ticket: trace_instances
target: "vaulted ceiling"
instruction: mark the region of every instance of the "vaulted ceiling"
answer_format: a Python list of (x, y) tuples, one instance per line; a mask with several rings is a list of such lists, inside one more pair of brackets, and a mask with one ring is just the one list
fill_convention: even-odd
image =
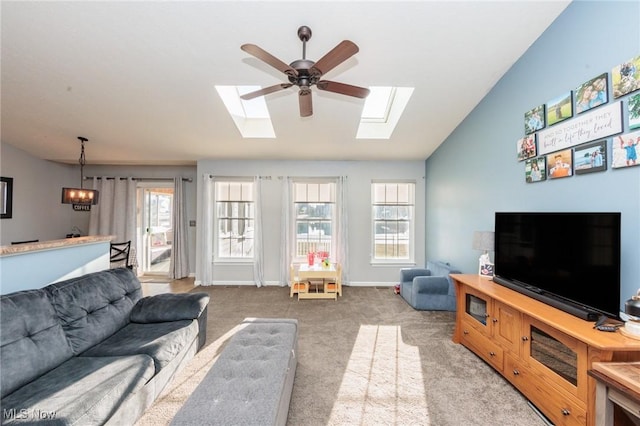
[[(265, 1), (121, 2), (45, 1), (39, 2), (3, 1), (1, 7), (2, 64), (1, 140), (43, 159), (76, 164), (80, 150), (77, 136), (87, 137), (86, 154), (88, 164), (125, 164), (168, 165), (193, 164), (200, 159), (309, 159), (330, 160), (427, 159), (538, 37), (568, 5), (569, 1), (521, 1), (303, 1), (287, 2)], [(312, 88), (314, 116), (301, 118), (295, 87), (265, 96), (276, 135), (275, 139), (243, 139), (213, 86), (218, 85), (272, 85), (287, 81), (283, 74), (240, 49), (241, 44), (254, 43), (287, 64), (302, 57), (302, 44), (296, 30), (304, 24), (314, 32), (306, 45), (306, 58), (316, 61), (345, 38), (358, 45), (359, 52), (326, 74), (323, 78), (358, 86), (404, 86), (416, 88), (390, 140), (355, 139), (364, 100)]]

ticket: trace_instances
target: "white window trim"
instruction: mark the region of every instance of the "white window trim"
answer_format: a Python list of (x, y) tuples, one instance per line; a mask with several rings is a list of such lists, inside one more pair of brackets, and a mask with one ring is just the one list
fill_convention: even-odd
[(228, 257), (220, 257), (218, 246), (219, 230), (218, 215), (217, 206), (218, 200), (216, 192), (216, 183), (227, 182), (235, 182), (255, 184), (253, 178), (229, 177), (223, 178), (215, 179), (212, 186), (213, 196), (212, 195), (213, 205), (213, 263), (219, 265), (253, 264), (255, 255), (255, 246), (254, 249), (254, 255), (250, 257), (240, 257), (236, 258)]
[[(416, 242), (415, 233), (415, 225), (416, 193), (415, 193), (417, 186), (415, 180), (372, 180), (370, 185), (371, 191), (370, 208), (371, 214), (370, 231), (371, 229), (370, 238), (370, 264), (374, 266), (378, 266), (382, 265), (386, 266), (395, 265), (415, 265), (415, 246)], [(398, 183), (404, 183), (413, 185), (413, 192), (412, 196), (413, 200), (413, 204), (410, 205), (411, 209), (411, 217), (409, 223), (409, 257), (406, 259), (379, 259), (375, 257), (375, 217), (373, 213), (374, 203), (374, 184), (396, 184)]]

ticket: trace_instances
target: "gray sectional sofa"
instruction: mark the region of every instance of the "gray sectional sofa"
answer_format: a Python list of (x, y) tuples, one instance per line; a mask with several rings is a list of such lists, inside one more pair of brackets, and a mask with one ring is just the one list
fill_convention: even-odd
[(166, 294), (143, 298), (140, 282), (130, 269), (120, 268), (93, 273), (49, 285), (41, 289), (16, 292), (0, 296), (0, 390), (2, 413), (1, 424), (23, 425), (44, 422), (59, 425), (132, 425), (160, 394), (171, 379), (197, 352), (205, 344), (207, 307), (210, 297), (205, 293)]
[(461, 273), (458, 269), (445, 262), (437, 261), (436, 262), (428, 261), (425, 268), (405, 268), (401, 269), (401, 273), (400, 294), (415, 310), (433, 310), (456, 311), (456, 299), (455, 288), (448, 274)]

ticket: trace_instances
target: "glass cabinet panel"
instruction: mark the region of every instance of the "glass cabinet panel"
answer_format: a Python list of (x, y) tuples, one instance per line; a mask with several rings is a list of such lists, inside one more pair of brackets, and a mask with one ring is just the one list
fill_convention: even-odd
[(577, 386), (577, 355), (574, 351), (558, 340), (541, 330), (532, 325), (530, 329), (531, 333), (531, 357), (535, 359), (556, 373), (575, 386)]
[(488, 324), (487, 323), (487, 302), (484, 300), (471, 294), (467, 293), (466, 296), (466, 304), (465, 311), (472, 317), (484, 325)]

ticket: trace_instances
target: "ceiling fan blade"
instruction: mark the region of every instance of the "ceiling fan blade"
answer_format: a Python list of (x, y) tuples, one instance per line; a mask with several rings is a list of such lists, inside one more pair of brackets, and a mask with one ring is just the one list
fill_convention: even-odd
[(261, 48), (253, 44), (243, 44), (241, 47), (242, 50), (250, 54), (282, 72), (288, 75), (297, 76), (298, 72), (293, 68), (279, 59), (275, 57)]
[(344, 40), (335, 47), (316, 62), (311, 69), (311, 73), (322, 75), (326, 73), (358, 52), (359, 50), (358, 46), (348, 40)]
[(312, 95), (311, 89), (304, 88), (299, 91), (299, 99), (300, 117), (308, 117), (313, 114)]
[(247, 93), (240, 96), (241, 99), (246, 100), (250, 100), (260, 96), (262, 96), (282, 90), (286, 89), (294, 85), (290, 83), (283, 83), (264, 88), (256, 91)]
[(332, 92), (355, 97), (360, 98), (365, 98), (369, 95), (370, 91), (369, 89), (351, 85), (332, 81), (322, 80), (317, 83), (318, 89)]

